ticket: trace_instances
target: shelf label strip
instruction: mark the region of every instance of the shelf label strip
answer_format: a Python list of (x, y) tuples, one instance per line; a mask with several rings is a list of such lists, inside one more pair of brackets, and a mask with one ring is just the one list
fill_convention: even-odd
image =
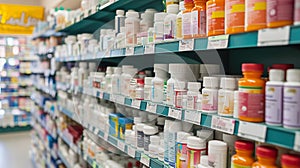
[(233, 134), (234, 133), (235, 123), (235, 119), (226, 118), (218, 116), (212, 116), (211, 127), (212, 128), (216, 130), (230, 134)]
[(255, 123), (252, 123), (240, 121), (239, 125), (238, 136), (239, 136), (250, 139), (261, 142), (265, 142), (266, 137), (267, 127), (264, 125), (259, 124)]

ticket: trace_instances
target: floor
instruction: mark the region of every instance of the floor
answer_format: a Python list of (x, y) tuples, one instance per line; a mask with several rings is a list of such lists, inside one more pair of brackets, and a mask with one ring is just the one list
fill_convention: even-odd
[(33, 167), (29, 156), (30, 142), (31, 138), (30, 135), (30, 131), (25, 131), (27, 132), (14, 133), (10, 133), (0, 134), (0, 168), (31, 168)]

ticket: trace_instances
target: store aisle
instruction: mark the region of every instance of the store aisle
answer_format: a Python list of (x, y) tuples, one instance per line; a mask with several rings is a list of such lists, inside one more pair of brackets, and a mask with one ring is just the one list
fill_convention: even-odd
[(30, 139), (31, 139), (30, 135), (30, 131), (25, 131), (27, 132), (16, 133), (12, 133), (0, 134), (0, 168), (29, 168), (33, 167), (31, 163), (29, 155), (30, 145)]

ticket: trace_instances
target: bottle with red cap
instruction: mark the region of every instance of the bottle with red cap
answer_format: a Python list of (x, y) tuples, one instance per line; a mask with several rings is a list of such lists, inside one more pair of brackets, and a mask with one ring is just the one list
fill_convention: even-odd
[(251, 168), (251, 167), (254, 162), (255, 161), (253, 157), (254, 145), (252, 142), (241, 140), (239, 140), (235, 142), (235, 144), (236, 154), (232, 156), (231, 161), (231, 167), (233, 168), (237, 168), (241, 167), (246, 168)]
[(265, 80), (262, 79), (261, 76), (263, 74), (264, 68), (263, 64), (245, 63), (246, 64), (242, 64), (242, 69), (244, 77), (239, 80), (239, 114), (239, 119), (243, 121), (256, 122), (263, 122), (265, 117), (264, 116), (264, 100), (265, 84)]
[(278, 153), (277, 149), (267, 146), (260, 146), (256, 148), (256, 153), (258, 160), (257, 162), (253, 163), (252, 168), (278, 168), (278, 166), (276, 166), (277, 153)]
[(277, 69), (285, 71), (285, 75), (284, 79), (286, 79), (286, 71), (289, 69), (293, 69), (294, 67), (294, 65), (292, 64), (273, 64), (272, 66), (268, 68), (268, 72), (269, 71), (272, 69)]
[(283, 154), (281, 157), (281, 164), (282, 168), (300, 168), (300, 157), (299, 155), (291, 154)]
[(144, 79), (143, 78), (139, 78), (138, 80), (137, 78), (137, 87), (135, 91), (136, 93), (136, 99), (139, 100), (144, 100)]

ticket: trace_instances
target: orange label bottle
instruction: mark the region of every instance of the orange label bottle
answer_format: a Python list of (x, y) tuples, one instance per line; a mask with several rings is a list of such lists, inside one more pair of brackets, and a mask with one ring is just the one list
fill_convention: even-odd
[(245, 9), (246, 9), (245, 18), (245, 31), (253, 31), (261, 29), (266, 28), (266, 11), (267, 7), (266, 0), (246, 0), (246, 4)]
[(224, 25), (225, 19), (225, 0), (209, 0), (206, 5), (207, 11), (207, 32), (208, 36), (221, 35), (225, 33), (225, 29)]
[(182, 31), (183, 39), (191, 39), (193, 37), (192, 34), (192, 21), (191, 12), (194, 7), (194, 3), (193, 0), (184, 0), (184, 5), (185, 9), (182, 13)]
[(300, 157), (299, 155), (291, 154), (283, 154), (281, 157), (281, 164), (282, 168), (300, 168)]
[(252, 168), (279, 168), (276, 165), (277, 151), (276, 149), (271, 147), (265, 146), (260, 146), (258, 147), (257, 148), (256, 153), (258, 160), (257, 162), (253, 163)]
[(267, 0), (267, 26), (271, 28), (289, 25), (293, 24), (293, 20), (294, 4), (294, 0)]
[(225, 5), (225, 28), (226, 34), (231, 34), (244, 32), (245, 28), (245, 0), (226, 0)]
[(203, 37), (207, 36), (206, 35), (206, 0), (194, 0), (195, 6), (192, 10), (191, 17), (192, 15), (192, 33), (194, 38)]
[(251, 168), (253, 163), (254, 163), (254, 160), (252, 156), (254, 150), (254, 146), (252, 142), (241, 140), (239, 140), (235, 142), (235, 144), (236, 154), (232, 156), (231, 163), (231, 168)]
[(263, 122), (265, 117), (264, 116), (264, 103), (265, 103), (264, 99), (265, 95), (264, 96), (265, 88), (265, 80), (261, 79), (261, 76), (265, 67), (261, 64), (253, 64), (249, 63), (251, 64), (242, 64), (242, 69), (244, 77), (244, 78), (240, 79), (239, 82), (239, 119), (244, 121), (255, 122)]

